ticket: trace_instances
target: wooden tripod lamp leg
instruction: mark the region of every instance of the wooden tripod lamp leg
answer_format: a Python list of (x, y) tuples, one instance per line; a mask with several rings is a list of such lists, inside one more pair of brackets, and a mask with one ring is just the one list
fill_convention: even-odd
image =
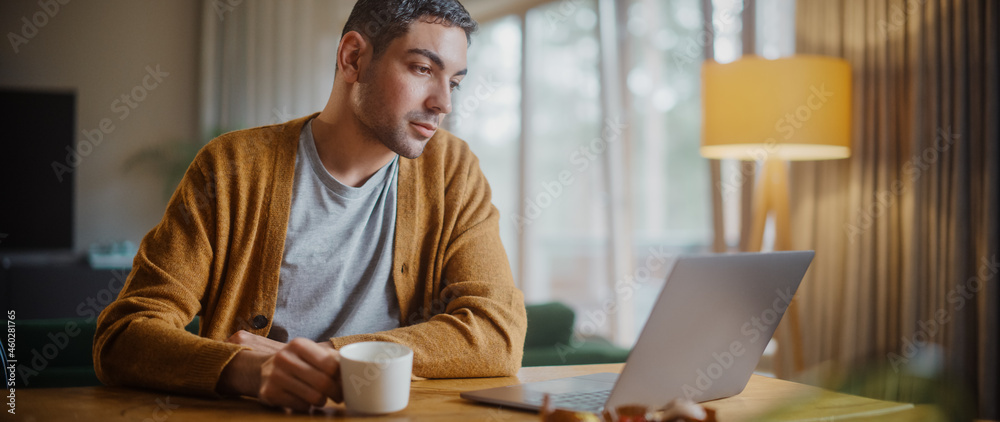
[(769, 209), (769, 192), (768, 177), (766, 170), (755, 184), (753, 193), (750, 238), (747, 244), (748, 247), (747, 252), (758, 252), (762, 249), (764, 233)]
[[(774, 251), (791, 250), (790, 206), (786, 163), (781, 160), (771, 158), (764, 161), (762, 176), (754, 188), (753, 205), (753, 222), (749, 246), (751, 251), (761, 251), (763, 243), (764, 231), (768, 214), (773, 211), (775, 218), (775, 230)], [(794, 371), (801, 372), (804, 368), (804, 357), (799, 322), (799, 316), (796, 302), (793, 298), (786, 312), (790, 327), (790, 339)]]

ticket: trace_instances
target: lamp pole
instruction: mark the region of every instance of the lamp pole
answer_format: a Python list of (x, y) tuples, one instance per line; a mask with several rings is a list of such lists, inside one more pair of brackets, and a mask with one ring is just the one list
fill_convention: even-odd
[[(751, 233), (748, 246), (755, 251), (760, 251), (763, 246), (764, 233), (767, 219), (772, 213), (774, 217), (775, 236), (773, 250), (778, 251), (791, 250), (790, 208), (788, 183), (787, 162), (776, 157), (767, 157), (763, 162), (762, 176), (755, 187), (753, 199), (753, 219)], [(794, 370), (800, 373), (804, 368), (803, 349), (799, 324), (799, 314), (794, 297), (787, 309), (790, 332), (790, 339)]]

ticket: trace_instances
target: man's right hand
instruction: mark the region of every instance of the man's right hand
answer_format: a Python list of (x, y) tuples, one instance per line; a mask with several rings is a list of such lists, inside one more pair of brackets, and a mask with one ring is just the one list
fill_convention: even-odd
[(219, 393), (255, 396), (264, 404), (291, 409), (301, 412), (307, 412), (311, 405), (324, 406), (328, 397), (337, 402), (342, 401), (342, 391), (339, 378), (339, 356), (338, 352), (307, 339), (297, 338), (273, 354), (249, 350), (240, 351), (224, 369), (218, 387)]
[(309, 410), (310, 405), (324, 406), (328, 397), (339, 403), (343, 400), (339, 376), (339, 355), (337, 351), (325, 348), (310, 340), (302, 338), (296, 338), (285, 347), (270, 357), (261, 367), (261, 384), (258, 398), (265, 404), (282, 407), (304, 412)]

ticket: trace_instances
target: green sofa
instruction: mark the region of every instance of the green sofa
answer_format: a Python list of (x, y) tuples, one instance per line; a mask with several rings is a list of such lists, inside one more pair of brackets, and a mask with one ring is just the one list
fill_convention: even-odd
[(523, 367), (536, 366), (571, 365), (625, 362), (630, 350), (615, 346), (607, 340), (600, 337), (584, 337), (574, 334), (575, 313), (572, 309), (560, 302), (548, 302), (550, 303), (535, 304), (526, 306), (528, 325), (522, 362)]
[[(94, 371), (92, 349), (94, 336), (96, 329), (96, 321), (83, 318), (67, 318), (65, 319), (46, 319), (17, 321), (16, 329), (15, 355), (17, 359), (17, 368), (16, 383), (19, 388), (72, 387), (101, 385)], [(199, 321), (198, 316), (185, 328), (190, 332), (197, 334)]]

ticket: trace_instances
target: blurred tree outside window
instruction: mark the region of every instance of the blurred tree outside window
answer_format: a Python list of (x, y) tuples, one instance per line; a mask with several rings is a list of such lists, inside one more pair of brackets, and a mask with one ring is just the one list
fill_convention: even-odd
[[(711, 239), (711, 194), (708, 162), (699, 155), (701, 122), (700, 74), (705, 42), (712, 42), (718, 61), (732, 61), (741, 55), (741, 1), (713, 0), (712, 25), (703, 25), (702, 0), (628, 0), (617, 4), (619, 29), (623, 35), (621, 74), (626, 111), (623, 131), (629, 186), (604, 187), (606, 166), (599, 140), (608, 123), (603, 122), (598, 9), (596, 0), (562, 0), (535, 7), (522, 16), (514, 15), (484, 23), (469, 48), (469, 75), (454, 96), (454, 110), (447, 122), (448, 129), (469, 143), (491, 185), (494, 203), (500, 211), (500, 233), (517, 280), (529, 304), (557, 299), (576, 309), (578, 327), (588, 321), (598, 328), (596, 334), (615, 338), (600, 309), (614, 296), (609, 279), (608, 244), (611, 238), (607, 214), (608, 189), (625, 189), (631, 204), (631, 234), (635, 273), (614, 276), (637, 281), (632, 296), (636, 336), (640, 332), (665, 279), (666, 265), (646, 265), (670, 254), (708, 252)], [(762, 17), (793, 22), (794, 10), (786, 0), (761, 0)], [(761, 36), (772, 55), (788, 49), (781, 36)], [(738, 208), (727, 205), (727, 226), (736, 226), (729, 220), (738, 219)], [(625, 346), (633, 345), (635, 337), (618, 341)], [(527, 77), (522, 81), (522, 59)], [(733, 162), (723, 172), (737, 168)], [(523, 99), (522, 86), (529, 90)]]

